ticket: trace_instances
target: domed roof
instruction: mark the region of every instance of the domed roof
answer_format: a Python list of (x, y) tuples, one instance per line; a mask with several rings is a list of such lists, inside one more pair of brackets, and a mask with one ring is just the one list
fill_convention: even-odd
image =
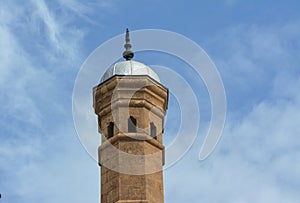
[(101, 82), (103, 82), (115, 75), (146, 75), (150, 77), (158, 82), (160, 82), (160, 80), (157, 74), (149, 67), (142, 63), (136, 61), (130, 60), (126, 60), (128, 61), (124, 61), (118, 62), (107, 69), (107, 70), (104, 74), (101, 79)]

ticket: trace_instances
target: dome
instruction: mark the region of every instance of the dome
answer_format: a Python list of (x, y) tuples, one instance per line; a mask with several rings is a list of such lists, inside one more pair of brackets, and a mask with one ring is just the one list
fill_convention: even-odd
[(124, 61), (118, 62), (109, 68), (107, 70), (104, 74), (101, 79), (101, 82), (103, 82), (115, 75), (146, 75), (150, 77), (158, 82), (160, 82), (160, 80), (157, 74), (149, 67), (142, 63), (136, 61), (130, 60), (126, 60), (128, 61)]

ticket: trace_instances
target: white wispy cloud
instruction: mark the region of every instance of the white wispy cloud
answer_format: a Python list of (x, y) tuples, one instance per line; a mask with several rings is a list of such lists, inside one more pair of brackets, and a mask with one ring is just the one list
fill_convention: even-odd
[[(67, 8), (57, 2), (33, 1), (22, 4), (16, 1), (6, 1), (1, 5), (0, 12), (0, 92), (0, 110), (1, 114), (0, 127), (0, 185), (3, 201), (20, 202), (78, 202), (98, 200), (98, 181), (92, 181), (98, 174), (97, 163), (90, 159), (81, 146), (74, 130), (71, 111), (72, 86), (74, 81), (74, 75), (83, 61), (81, 50), (82, 46), (82, 41), (86, 31), (76, 24), (77, 17)], [(65, 11), (60, 13), (59, 7)], [(82, 189), (89, 188), (90, 183), (93, 189)], [(81, 3), (73, 1), (80, 6)], [(83, 12), (88, 16), (88, 11)], [(77, 164), (81, 162), (85, 164)]]
[(111, 1), (96, 1), (82, 2), (74, 0), (65, 0), (67, 1), (62, 1), (58, 2), (61, 6), (63, 8), (72, 12), (73, 14), (78, 16), (88, 22), (94, 24), (101, 26), (101, 23), (99, 22), (95, 19), (93, 19), (89, 16), (95, 12), (97, 12), (100, 10), (106, 9), (107, 11), (115, 9), (114, 8), (114, 6), (113, 6)]
[[(178, 202), (182, 201), (201, 202), (261, 202), (298, 202), (299, 196), (298, 192), (300, 176), (299, 169), (300, 146), (298, 140), (298, 136), (300, 132), (298, 125), (300, 118), (300, 102), (299, 97), (295, 92), (291, 95), (290, 100), (280, 101), (281, 97), (277, 97), (277, 101), (264, 101), (254, 106), (250, 113), (244, 115), (240, 121), (228, 119), (226, 129), (216, 151), (210, 158), (202, 163), (197, 162), (197, 151), (195, 149), (176, 166), (166, 171), (166, 181), (167, 198), (171, 201)], [(293, 85), (300, 86), (299, 80), (293, 80)], [(189, 184), (188, 188), (178, 186), (178, 185)], [(179, 170), (182, 171), (181, 175), (177, 174)]]
[[(300, 52), (300, 47), (294, 45), (300, 42), (295, 33), (300, 33), (300, 28), (296, 29), (298, 23), (292, 22), (283, 26), (273, 24), (269, 27), (249, 26), (241, 26), (224, 31), (222, 36), (210, 39), (217, 43), (224, 42), (221, 46), (227, 52), (219, 52), (213, 57), (217, 58), (217, 66), (224, 77), (225, 86), (229, 91), (229, 108), (225, 131), (215, 151), (209, 159), (202, 162), (197, 162), (197, 147), (193, 148), (191, 152), (173, 168), (166, 170), (166, 198), (172, 202), (246, 202), (287, 202), (291, 203), (298, 202), (299, 198), (298, 190), (300, 177), (299, 168), (300, 146), (298, 141), (300, 116), (300, 98), (298, 92), (300, 85), (300, 73), (298, 67), (296, 55)], [(244, 91), (245, 87), (252, 92), (240, 97), (236, 96), (237, 92)], [(258, 88), (263, 89), (265, 96), (255, 93)], [(194, 146), (202, 146), (199, 139)], [(189, 187), (177, 187), (185, 184)], [(183, 171), (179, 176), (178, 171)]]
[(40, 17), (43, 23), (46, 25), (47, 29), (48, 37), (53, 45), (57, 48), (60, 49), (60, 46), (61, 44), (59, 39), (61, 34), (59, 29), (58, 26), (59, 26), (56, 19), (54, 19), (54, 15), (51, 14), (47, 6), (44, 1), (32, 1), (36, 7), (37, 8), (36, 10), (38, 17)]

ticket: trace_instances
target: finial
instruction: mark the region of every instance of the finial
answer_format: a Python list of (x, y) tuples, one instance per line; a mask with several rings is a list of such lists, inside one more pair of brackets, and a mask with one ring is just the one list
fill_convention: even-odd
[(134, 57), (134, 53), (131, 50), (130, 48), (132, 47), (130, 43), (129, 32), (128, 27), (126, 30), (126, 34), (125, 38), (126, 44), (125, 42), (124, 48), (127, 49), (123, 52), (123, 56), (126, 60), (130, 60)]

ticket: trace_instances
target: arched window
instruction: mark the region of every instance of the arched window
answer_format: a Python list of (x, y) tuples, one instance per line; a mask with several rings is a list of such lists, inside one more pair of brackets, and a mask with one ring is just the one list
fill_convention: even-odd
[(157, 139), (157, 131), (156, 127), (152, 121), (150, 124), (150, 134), (152, 138)]
[(114, 123), (112, 122), (110, 122), (107, 128), (107, 137), (109, 138), (113, 137), (114, 133)]
[(136, 119), (134, 117), (130, 116), (128, 119), (128, 132), (136, 132)]

